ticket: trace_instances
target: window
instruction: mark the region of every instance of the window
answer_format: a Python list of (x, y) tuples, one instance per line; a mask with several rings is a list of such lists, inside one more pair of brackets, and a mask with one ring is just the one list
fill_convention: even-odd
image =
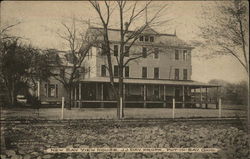
[(125, 52), (124, 52), (126, 57), (129, 57), (129, 46), (125, 46)]
[(57, 84), (45, 84), (46, 96), (49, 97), (57, 97), (58, 95), (58, 88)]
[(60, 69), (60, 77), (64, 77), (65, 75), (65, 69), (61, 68), (63, 69)]
[(142, 41), (144, 41), (144, 36), (140, 36), (139, 40)]
[(88, 77), (90, 77), (91, 70), (89, 66), (88, 69)]
[(157, 48), (155, 48), (154, 53), (154, 58), (157, 59), (158, 59), (159, 55), (159, 49)]
[(142, 67), (142, 78), (147, 78), (147, 67)]
[(152, 35), (150, 38), (150, 42), (154, 42), (154, 37)]
[(149, 41), (149, 37), (147, 36), (145, 36), (145, 42), (148, 42)]
[(114, 45), (114, 56), (118, 56), (118, 45)]
[(175, 69), (175, 80), (179, 80), (179, 69)]
[(105, 45), (103, 43), (101, 46), (101, 54), (105, 54)]
[(154, 68), (154, 77), (155, 79), (159, 79), (159, 68)]
[(75, 73), (75, 77), (78, 78), (80, 78), (80, 72), (78, 68)]
[(175, 50), (175, 60), (179, 60), (179, 50)]
[(187, 69), (183, 69), (183, 80), (187, 80)]
[(106, 76), (106, 66), (105, 65), (101, 65), (101, 76), (104, 77)]
[(114, 67), (114, 77), (118, 77), (118, 72), (119, 74), (118, 70), (118, 66), (116, 64)]
[(86, 72), (85, 67), (82, 67), (82, 72), (83, 78), (85, 78), (85, 74)]
[(125, 69), (125, 77), (129, 77), (129, 66), (126, 66)]
[(90, 48), (88, 54), (89, 52), (89, 58), (92, 58), (92, 48)]
[(156, 99), (158, 97), (159, 99), (159, 85), (153, 85), (153, 94), (155, 97)]
[(147, 57), (147, 48), (143, 47), (142, 50), (142, 55), (143, 53), (142, 57), (145, 58)]
[(183, 60), (185, 60), (186, 62), (187, 58), (187, 50), (184, 50), (183, 53)]

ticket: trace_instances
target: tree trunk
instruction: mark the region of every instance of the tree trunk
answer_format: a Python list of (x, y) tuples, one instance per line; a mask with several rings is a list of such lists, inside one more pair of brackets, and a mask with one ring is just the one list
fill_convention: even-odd
[[(121, 119), (124, 117), (124, 105), (123, 90), (123, 77), (121, 76), (119, 76), (119, 86), (118, 91), (119, 89), (119, 94), (118, 101), (120, 101), (116, 103), (118, 103), (117, 108), (118, 106), (118, 112), (116, 113), (120, 113), (118, 115), (120, 120)], [(118, 72), (121, 73), (123, 69), (122, 68), (121, 71)]]
[(16, 103), (16, 99), (15, 90), (15, 86), (13, 85), (15, 85), (12, 81), (12, 83), (11, 86), (12, 84), (10, 91), (10, 98), (11, 102), (10, 100), (12, 106), (14, 106)]
[(71, 94), (72, 90), (72, 87), (70, 86), (67, 91), (69, 103), (68, 108), (70, 111), (72, 107), (72, 92)]

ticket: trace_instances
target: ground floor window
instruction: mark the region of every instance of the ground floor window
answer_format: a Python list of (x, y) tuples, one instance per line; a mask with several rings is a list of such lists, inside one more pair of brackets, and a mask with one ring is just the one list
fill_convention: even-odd
[(45, 93), (46, 97), (58, 97), (58, 85), (56, 84), (45, 84)]

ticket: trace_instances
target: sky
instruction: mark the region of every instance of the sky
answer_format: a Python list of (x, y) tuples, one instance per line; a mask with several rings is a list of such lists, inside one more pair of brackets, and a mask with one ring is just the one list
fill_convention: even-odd
[[(56, 33), (61, 30), (61, 22), (68, 23), (73, 16), (80, 20), (90, 21), (93, 26), (98, 19), (98, 18), (96, 13), (87, 1), (38, 1), (34, 2), (30, 1), (3, 1), (1, 4), (1, 27), (15, 23), (22, 22), (11, 30), (11, 34), (24, 37), (24, 40), (39, 48), (65, 48), (65, 44), (61, 40)], [(153, 28), (160, 33), (168, 33), (172, 34), (176, 31), (178, 37), (188, 42), (197, 38), (198, 27), (201, 22), (202, 6), (212, 5), (213, 1), (173, 1), (167, 2), (159, 1), (156, 5), (164, 5), (168, 3), (168, 10), (163, 12), (163, 18), (167, 18), (172, 19), (169, 23)], [(238, 82), (242, 80), (246, 80), (247, 76), (240, 64), (232, 57), (230, 56), (217, 57), (209, 60), (196, 57), (199, 53), (195, 48), (192, 52), (193, 55), (192, 60), (192, 80), (203, 82), (207, 82), (212, 79), (219, 79), (231, 82)], [(115, 29), (117, 22), (115, 11), (114, 16), (111, 21), (111, 26)], [(86, 29), (88, 25), (81, 23), (82, 30)], [(145, 20), (145, 17), (141, 17), (138, 24)], [(153, 10), (149, 10), (149, 15), (155, 11)], [(140, 5), (145, 3), (141, 2)]]

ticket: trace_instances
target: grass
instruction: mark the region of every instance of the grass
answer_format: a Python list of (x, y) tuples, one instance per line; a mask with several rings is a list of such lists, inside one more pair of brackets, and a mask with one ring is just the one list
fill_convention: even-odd
[[(56, 120), (61, 118), (61, 108), (42, 108), (38, 110), (36, 109), (20, 108), (18, 109), (3, 109), (1, 112), (1, 120), (2, 120), (14, 117), (19, 118), (35, 118), (51, 120)], [(64, 119), (116, 119), (116, 108), (73, 108), (70, 110), (64, 109)], [(172, 118), (173, 110), (170, 108), (125, 108), (125, 117), (130, 119), (133, 118)], [(201, 109), (195, 108), (183, 109), (175, 109), (175, 118), (183, 118), (212, 117), (219, 117), (219, 109)], [(222, 117), (235, 117), (237, 116), (242, 117), (246, 117), (246, 110), (224, 109), (222, 111)]]

